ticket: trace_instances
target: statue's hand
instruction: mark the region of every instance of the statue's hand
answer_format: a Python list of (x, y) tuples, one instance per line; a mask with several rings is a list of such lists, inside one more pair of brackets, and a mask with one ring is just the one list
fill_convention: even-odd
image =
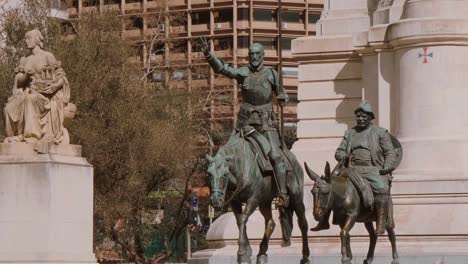
[(285, 107), (287, 103), (287, 101), (285, 100), (280, 100), (278, 101), (280, 106), (281, 107)]
[(276, 97), (278, 98), (277, 99), (280, 106), (283, 107), (286, 105), (289, 100), (288, 96), (286, 95), (280, 95)]
[(343, 156), (341, 161), (344, 166), (347, 166), (349, 163), (349, 161), (351, 157), (351, 155), (347, 153), (346, 152)]
[(203, 36), (199, 38), (199, 45), (202, 51), (205, 55), (208, 55), (210, 51), (210, 45), (208, 41), (205, 37), (203, 37)]
[(58, 90), (60, 88), (59, 84), (55, 83), (54, 83), (52, 84), (51, 84), (44, 88), (41, 92), (42, 93), (47, 94), (51, 94)]
[(390, 173), (392, 171), (388, 169), (383, 169), (379, 171), (379, 174), (382, 175), (386, 175)]

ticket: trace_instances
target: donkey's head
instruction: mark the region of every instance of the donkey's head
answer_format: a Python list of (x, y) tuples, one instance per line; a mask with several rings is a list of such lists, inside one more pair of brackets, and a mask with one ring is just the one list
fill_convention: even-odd
[(325, 175), (320, 176), (310, 169), (306, 163), (304, 163), (306, 172), (310, 178), (314, 183), (313, 187), (311, 191), (313, 196), (313, 200), (314, 204), (313, 209), (313, 216), (316, 221), (321, 221), (326, 214), (330, 210), (331, 190), (331, 177), (330, 166), (327, 161), (325, 168)]
[(232, 156), (217, 155), (213, 157), (206, 155), (206, 159), (209, 161), (208, 172), (210, 182), (211, 190), (211, 202), (213, 206), (219, 208), (224, 205), (225, 195), (228, 183), (228, 177), (230, 173), (229, 166), (228, 162), (232, 159)]

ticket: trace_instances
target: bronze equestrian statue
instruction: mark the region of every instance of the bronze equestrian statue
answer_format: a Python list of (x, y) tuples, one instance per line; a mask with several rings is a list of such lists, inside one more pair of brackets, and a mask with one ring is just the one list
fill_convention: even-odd
[[(226, 193), (229, 197), (227, 203), (229, 203), (235, 216), (239, 232), (237, 259), (238, 263), (250, 263), (252, 251), (247, 235), (246, 229), (247, 221), (251, 215), (258, 207), (265, 220), (265, 231), (257, 258), (257, 264), (267, 263), (267, 254), (269, 239), (276, 225), (272, 217), (272, 201), (277, 195), (277, 187), (274, 178), (270, 175), (264, 175), (255, 160), (257, 155), (247, 140), (236, 134), (229, 141), (226, 145), (220, 148), (214, 157), (206, 156), (209, 162), (208, 173), (210, 177), (211, 193), (211, 201), (214, 206), (219, 208), (224, 206)], [(288, 186), (290, 197), (290, 202), (288, 206), (279, 208), (283, 240), (284, 244), (289, 245), (293, 226), (292, 217), (296, 213), (302, 237), (302, 255), (301, 264), (308, 264), (310, 255), (307, 236), (308, 228), (303, 200), (303, 172), (301, 166), (292, 153), (288, 151), (287, 154), (292, 163), (292, 171), (288, 171)], [(241, 209), (244, 202), (245, 208)], [(228, 190), (232, 194), (227, 194)]]
[[(251, 45), (249, 49), (249, 67), (234, 68), (224, 63), (213, 55), (209, 50), (209, 43), (201, 37), (200, 45), (210, 65), (215, 72), (236, 80), (241, 88), (242, 100), (235, 132), (224, 146), (220, 148), (214, 157), (206, 156), (209, 162), (208, 173), (210, 177), (212, 204), (218, 208), (224, 205), (226, 192), (232, 192), (228, 201), (236, 218), (239, 231), (237, 259), (238, 263), (251, 263), (252, 250), (246, 233), (246, 224), (251, 214), (258, 208), (265, 219), (265, 230), (257, 258), (257, 263), (267, 263), (268, 242), (275, 227), (271, 209), (272, 201), (277, 198), (284, 245), (289, 245), (293, 226), (292, 219), (294, 211), (297, 216), (302, 235), (302, 255), (301, 264), (309, 263), (309, 251), (307, 234), (308, 228), (303, 200), (303, 171), (295, 156), (287, 149), (279, 135), (279, 126), (273, 111), (273, 94), (282, 106), (287, 102), (288, 96), (279, 83), (278, 74), (274, 69), (263, 65), (264, 51), (263, 46), (257, 43)], [(245, 208), (241, 209), (244, 202)]]
[(263, 153), (268, 154), (268, 158), (273, 164), (274, 176), (278, 182), (280, 191), (277, 205), (287, 207), (288, 201), (286, 182), (286, 167), (281, 153), (282, 143), (278, 131), (279, 127), (273, 109), (273, 94), (275, 94), (277, 100), (282, 107), (288, 102), (288, 96), (279, 82), (279, 77), (277, 72), (273, 69), (263, 65), (264, 61), (264, 49), (262, 45), (258, 43), (252, 44), (249, 48), (249, 65), (244, 67), (234, 68), (224, 63), (209, 51), (209, 44), (205, 38), (200, 38), (200, 44), (201, 48), (209, 65), (213, 68), (214, 72), (236, 80), (241, 89), (242, 102), (240, 106), (236, 128), (236, 131), (247, 137), (256, 141)]
[[(333, 223), (339, 225), (341, 229), (341, 242), (342, 264), (350, 264), (352, 259), (349, 233), (356, 222), (363, 222), (369, 233), (370, 243), (368, 254), (364, 264), (371, 264), (373, 260), (376, 241), (378, 235), (383, 235), (386, 229), (392, 245), (393, 259), (392, 264), (399, 263), (394, 229), (393, 208), (390, 192), (392, 178), (391, 173), (400, 163), (402, 156), (402, 148), (398, 141), (384, 129), (373, 125), (371, 122), (374, 117), (370, 104), (364, 100), (355, 111), (357, 126), (346, 131), (343, 139), (336, 152), (335, 157), (339, 162), (332, 172), (327, 161), (324, 176), (320, 177), (305, 164), (306, 172), (315, 183), (312, 192), (314, 199), (314, 218), (320, 223), (310, 230), (315, 231), (329, 229), (329, 218), (332, 210), (334, 214)], [(377, 221), (377, 230), (374, 230), (373, 221)]]

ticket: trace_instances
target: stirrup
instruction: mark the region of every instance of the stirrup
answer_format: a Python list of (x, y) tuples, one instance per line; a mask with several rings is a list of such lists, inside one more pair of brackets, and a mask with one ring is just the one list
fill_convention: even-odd
[(281, 193), (277, 198), (275, 204), (276, 208), (280, 208), (281, 207), (285, 208), (289, 206), (289, 196), (285, 193)]

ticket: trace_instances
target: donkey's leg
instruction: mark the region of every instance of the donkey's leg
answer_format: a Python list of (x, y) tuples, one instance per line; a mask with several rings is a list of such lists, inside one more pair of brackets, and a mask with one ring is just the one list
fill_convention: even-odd
[(258, 254), (257, 257), (257, 264), (262, 264), (267, 263), (267, 257), (266, 253), (268, 249), (268, 245), (271, 235), (273, 232), (275, 227), (275, 223), (272, 218), (271, 202), (266, 204), (262, 205), (259, 207), (261, 214), (264, 216), (265, 220), (265, 229), (263, 238), (260, 245), (260, 249)]
[(353, 227), (355, 223), (356, 217), (357, 216), (351, 215), (347, 217), (345, 223), (342, 225), (340, 225), (342, 229), (340, 233), (341, 243), (342, 264), (351, 264), (352, 256), (352, 254), (350, 246), (350, 238), (349, 232)]
[(374, 256), (375, 248), (377, 240), (377, 235), (375, 232), (375, 230), (372, 222), (365, 222), (364, 224), (369, 234), (369, 248), (366, 260), (364, 260), (363, 264), (372, 264)]
[(352, 260), (353, 257), (351, 248), (350, 243), (350, 235), (348, 232), (348, 237), (347, 235), (346, 239), (347, 255), (350, 260)]
[(296, 214), (298, 218), (298, 224), (301, 231), (302, 239), (302, 251), (303, 257), (301, 260), (300, 264), (309, 264), (310, 262), (309, 260), (310, 252), (308, 244), (308, 225), (305, 214), (305, 208), (304, 204), (302, 200), (297, 202), (295, 209)]
[(393, 260), (391, 264), (399, 264), (399, 257), (396, 246), (396, 236), (393, 227), (387, 227), (387, 231), (389, 239), (391, 243), (392, 249), (392, 256)]
[(247, 203), (241, 215), (240, 223), (239, 228), (239, 236), (238, 263), (246, 263), (250, 264), (251, 262), (252, 250), (247, 235), (246, 227), (248, 219), (257, 207), (259, 205), (255, 199), (250, 199)]

